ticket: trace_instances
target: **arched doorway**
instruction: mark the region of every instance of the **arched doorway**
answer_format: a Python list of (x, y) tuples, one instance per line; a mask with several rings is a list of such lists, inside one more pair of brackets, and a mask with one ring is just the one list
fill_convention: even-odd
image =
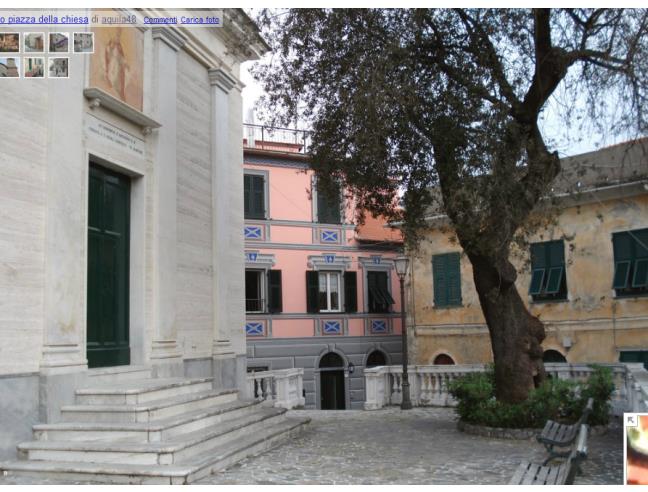
[(339, 355), (333, 352), (329, 352), (321, 358), (319, 365), (320, 375), (320, 409), (341, 410), (345, 409), (344, 361)]
[(369, 355), (366, 362), (366, 367), (369, 368), (379, 366), (383, 366), (387, 365), (387, 361), (386, 356), (382, 351), (378, 350), (373, 350)]
[(550, 349), (543, 352), (543, 362), (554, 363), (566, 363), (567, 361), (565, 357), (557, 350)]
[(436, 356), (433, 362), (434, 365), (455, 365), (455, 361), (448, 355), (443, 353)]

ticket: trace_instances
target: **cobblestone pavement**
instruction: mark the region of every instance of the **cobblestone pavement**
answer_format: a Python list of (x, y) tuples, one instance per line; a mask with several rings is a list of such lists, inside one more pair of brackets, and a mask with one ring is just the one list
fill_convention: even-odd
[[(375, 411), (292, 411), (288, 413), (312, 417), (311, 425), (298, 438), (258, 456), (249, 458), (224, 471), (201, 480), (201, 484), (486, 484), (506, 484), (521, 460), (542, 461), (545, 454), (542, 446), (533, 440), (519, 441), (487, 438), (465, 434), (456, 429), (454, 410), (445, 408), (416, 408), (405, 413), (396, 407)], [(622, 432), (618, 424), (612, 424), (605, 434), (589, 436), (589, 457), (582, 467), (583, 475), (577, 477), (576, 484), (622, 484), (623, 468)], [(0, 477), (0, 485), (31, 483), (22, 478)], [(40, 483), (65, 483), (49, 481)]]
[[(445, 408), (416, 408), (405, 413), (396, 407), (377, 411), (291, 411), (296, 415), (306, 415), (313, 418), (309, 428), (297, 439), (259, 456), (249, 458), (225, 471), (204, 479), (199, 483), (220, 484), (506, 484), (522, 459), (542, 461), (545, 454), (544, 449), (538, 442), (494, 439), (464, 434), (456, 429), (454, 410)], [(583, 475), (577, 477), (576, 484), (621, 484), (623, 480), (623, 459), (622, 434), (619, 425), (612, 424), (603, 436), (591, 436), (589, 443), (589, 458), (582, 467)]]

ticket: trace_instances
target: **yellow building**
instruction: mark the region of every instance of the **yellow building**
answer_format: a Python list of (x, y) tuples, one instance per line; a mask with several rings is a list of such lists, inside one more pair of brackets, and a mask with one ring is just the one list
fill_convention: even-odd
[[(559, 209), (548, 223), (528, 238), (529, 248), (512, 251), (512, 259), (518, 270), (517, 288), (531, 311), (544, 322), (547, 335), (543, 343), (546, 361), (591, 362), (648, 362), (648, 138), (564, 159), (563, 170), (554, 183), (554, 202)], [(413, 267), (410, 282), (410, 345), (414, 364), (483, 363), (492, 361), (490, 339), (474, 285), (471, 264), (454, 237), (446, 216), (432, 213), (426, 220), (429, 227), (416, 252), (410, 252)]]

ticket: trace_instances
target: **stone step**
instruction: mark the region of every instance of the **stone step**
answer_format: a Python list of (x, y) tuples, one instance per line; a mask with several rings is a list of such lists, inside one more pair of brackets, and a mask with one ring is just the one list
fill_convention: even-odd
[(211, 390), (152, 401), (140, 404), (116, 405), (70, 405), (61, 407), (61, 421), (70, 423), (85, 422), (121, 423), (126, 422), (149, 422), (185, 413), (216, 406), (236, 400), (238, 392), (234, 388), (224, 390)]
[(150, 367), (141, 365), (126, 365), (124, 366), (120, 366), (89, 369), (87, 373), (87, 385), (106, 384), (134, 380), (150, 379), (152, 375)]
[(113, 441), (117, 440), (128, 442), (157, 442), (171, 438), (178, 435), (203, 429), (219, 423), (233, 420), (247, 415), (255, 410), (259, 406), (259, 402), (235, 400), (212, 408), (198, 410), (152, 422), (98, 423), (94, 422), (76, 423), (65, 422), (50, 424), (38, 424), (33, 427), (35, 441)]
[(311, 421), (307, 418), (285, 418), (281, 422), (273, 426), (254, 433), (247, 433), (239, 439), (211, 449), (203, 453), (199, 459), (192, 459), (190, 463), (171, 465), (153, 465), (145, 466), (129, 464), (34, 461), (14, 461), (0, 464), (0, 471), (9, 475), (23, 476), (36, 481), (46, 479), (61, 481), (71, 481), (97, 483), (136, 484), (184, 484), (193, 482), (212, 473), (220, 471), (247, 457), (262, 453), (299, 434), (304, 427)]
[(124, 381), (115, 385), (115, 383), (78, 389), (76, 391), (76, 403), (81, 405), (85, 404), (90, 405), (102, 404), (111, 405), (136, 404), (159, 400), (179, 395), (195, 393), (212, 389), (212, 378), (189, 379), (183, 378), (169, 378), (167, 379), (152, 379)]
[(239, 439), (249, 435), (253, 435), (283, 420), (284, 409), (259, 407), (258, 410), (247, 416), (197, 431), (176, 436), (167, 441), (143, 443), (118, 441), (83, 441), (35, 441), (18, 444), (19, 459), (47, 461), (136, 464), (145, 465), (169, 465), (187, 462), (211, 449)]

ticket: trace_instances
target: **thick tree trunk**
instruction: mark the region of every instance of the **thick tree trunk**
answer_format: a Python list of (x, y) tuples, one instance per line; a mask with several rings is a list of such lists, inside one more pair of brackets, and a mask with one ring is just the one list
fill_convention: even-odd
[(516, 271), (512, 264), (506, 259), (496, 262), (484, 257), (469, 254), (472, 264), (475, 285), (489, 330), (495, 365), (496, 395), (498, 400), (509, 402), (518, 402), (526, 400), (530, 390), (544, 380), (545, 374), (542, 359), (543, 352), (541, 344), (545, 337), (544, 327), (541, 321), (527, 310), (515, 286)]

